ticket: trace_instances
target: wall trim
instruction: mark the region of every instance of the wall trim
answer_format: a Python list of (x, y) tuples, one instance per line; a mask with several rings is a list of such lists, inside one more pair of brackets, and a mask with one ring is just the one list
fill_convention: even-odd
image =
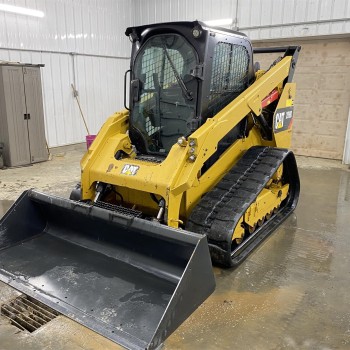
[(239, 31), (246, 30), (252, 30), (267, 29), (285, 27), (291, 27), (303, 25), (312, 25), (327, 24), (331, 24), (341, 22), (345, 22), (350, 21), (350, 18), (339, 18), (335, 19), (319, 20), (314, 21), (296, 22), (285, 23), (273, 24), (254, 26), (241, 27), (237, 26)]
[(103, 55), (97, 54), (80, 53), (76, 52), (62, 51), (44, 50), (32, 49), (5, 47), (0, 46), (0, 50), (16, 51), (27, 52), (43, 53), (56, 54), (60, 54), (76, 56), (94, 57), (101, 58), (123, 59), (131, 60), (130, 59), (130, 55), (129, 57), (123, 56)]
[(345, 164), (350, 164), (350, 108), (349, 106), (348, 121), (347, 128), (345, 138), (344, 148), (343, 159), (342, 163)]

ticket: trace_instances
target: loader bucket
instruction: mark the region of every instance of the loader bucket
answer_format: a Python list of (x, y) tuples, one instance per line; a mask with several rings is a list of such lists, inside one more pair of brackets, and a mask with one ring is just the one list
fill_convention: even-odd
[(0, 221), (0, 280), (47, 305), (128, 349), (155, 349), (214, 291), (215, 284), (206, 237), (185, 231), (170, 228), (158, 223), (116, 213), (90, 205), (44, 194), (33, 190), (25, 191)]

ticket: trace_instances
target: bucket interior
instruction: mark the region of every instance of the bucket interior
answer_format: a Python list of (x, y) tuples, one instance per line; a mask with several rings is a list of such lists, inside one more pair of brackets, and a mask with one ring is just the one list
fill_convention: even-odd
[[(118, 217), (103, 209), (80, 205), (68, 200), (56, 199), (41, 194), (30, 197), (27, 193), (19, 199), (0, 223), (0, 258), (1, 264), (0, 279), (107, 337), (130, 349), (144, 349), (150, 345), (169, 307), (175, 293), (179, 288), (189, 262), (193, 257), (199, 241), (198, 237), (190, 235), (181, 235), (161, 225), (138, 219)], [(192, 307), (196, 307), (203, 301), (202, 290), (198, 294), (198, 301)], [(214, 285), (210, 279), (209, 285), (207, 296), (211, 293)], [(193, 292), (203, 287), (187, 285)], [(191, 308), (182, 311), (188, 315)], [(165, 337), (165, 331), (158, 340)]]

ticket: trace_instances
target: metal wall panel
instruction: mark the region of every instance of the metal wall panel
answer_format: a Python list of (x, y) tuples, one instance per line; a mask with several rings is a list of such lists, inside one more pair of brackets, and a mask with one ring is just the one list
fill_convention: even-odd
[(328, 35), (345, 34), (350, 32), (350, 5), (348, 0), (281, 0), (277, 1), (271, 0), (239, 0), (238, 4), (238, 24), (239, 30), (243, 31), (253, 40), (257, 40), (281, 38), (306, 37), (324, 35)]
[[(86, 57), (78, 56), (77, 59), (77, 88), (79, 92), (80, 101), (85, 113), (86, 113), (89, 126), (92, 130), (92, 133), (96, 133), (100, 128), (108, 116), (117, 111), (124, 108), (124, 76), (125, 72), (129, 67), (129, 60), (116, 60), (107, 58), (103, 59), (92, 57)], [(76, 105), (73, 107), (77, 110)]]
[(41, 18), (19, 15), (4, 12), (0, 12), (0, 47), (49, 51), (72, 52), (101, 55), (120, 56), (124, 57), (129, 55), (129, 47), (124, 35), (125, 28), (133, 23), (131, 2), (126, 0), (13, 0), (7, 0), (6, 4), (26, 7), (43, 11), (45, 16)]
[(78, 91), (81, 104), (84, 113), (91, 133), (96, 133), (100, 128), (107, 117), (114, 112), (123, 108), (123, 76), (129, 65), (131, 44), (124, 34), (126, 26), (133, 25), (132, 7), (129, 0), (9, 0), (5, 3), (41, 10), (45, 13), (45, 18), (37, 18), (0, 12), (0, 60), (30, 63), (43, 63), (42, 76), (46, 134), (47, 140), (50, 147), (80, 142), (84, 140), (86, 133), (77, 104), (73, 97), (71, 83), (75, 83)]
[(344, 0), (233, 0), (229, 1), (224, 0), (134, 0), (135, 12), (135, 24), (140, 25), (149, 23), (182, 20), (211, 20), (233, 18), (232, 25), (225, 27), (239, 29), (245, 33), (253, 40), (262, 40), (280, 38), (307, 37), (312, 36), (350, 33), (350, 0)]
[(187, 20), (204, 20), (228, 18), (234, 18), (233, 13), (235, 13), (235, 1), (229, 0), (206, 0), (202, 1), (196, 0), (134, 0), (133, 5), (134, 7), (135, 25), (150, 24), (150, 23), (161, 22)]

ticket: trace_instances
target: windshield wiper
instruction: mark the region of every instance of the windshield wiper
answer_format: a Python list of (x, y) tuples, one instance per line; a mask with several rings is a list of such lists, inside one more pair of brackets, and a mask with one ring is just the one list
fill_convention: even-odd
[(176, 79), (182, 90), (186, 98), (191, 101), (193, 100), (192, 93), (187, 88), (183, 80), (179, 74), (168, 52), (166, 48), (165, 44), (163, 44), (163, 50), (170, 64)]

